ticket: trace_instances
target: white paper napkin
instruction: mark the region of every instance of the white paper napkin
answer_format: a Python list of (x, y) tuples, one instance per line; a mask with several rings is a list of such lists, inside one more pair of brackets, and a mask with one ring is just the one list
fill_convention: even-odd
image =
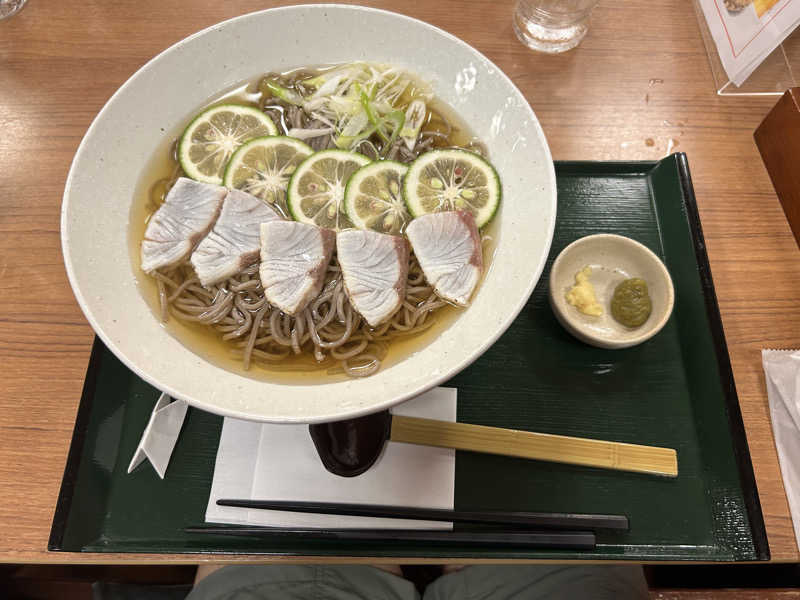
[(762, 362), (765, 374), (772, 425), (782, 476), (791, 514), (798, 547), (800, 547), (800, 351), (782, 350), (762, 350)]
[[(328, 472), (319, 459), (306, 425), (285, 425), (263, 424), (226, 418), (223, 425), (206, 516), (206, 522), (284, 527), (450, 528), (450, 523), (308, 514), (217, 506), (216, 499), (233, 498), (378, 504), (453, 509), (455, 454), (454, 450), (388, 442), (379, 460), (364, 474), (351, 478), (339, 477)], [(453, 422), (456, 418), (456, 388), (436, 388), (392, 410), (394, 414), (421, 417)]]
[(131, 473), (146, 457), (152, 465), (161, 479), (163, 479), (187, 411), (187, 402), (180, 400), (173, 401), (170, 397), (162, 393), (155, 405), (141, 439), (129, 465), (127, 472)]

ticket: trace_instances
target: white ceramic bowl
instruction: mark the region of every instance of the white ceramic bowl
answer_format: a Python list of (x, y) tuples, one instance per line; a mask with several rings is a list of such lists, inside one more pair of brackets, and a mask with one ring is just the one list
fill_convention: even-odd
[[(206, 29), (172, 46), (141, 68), (108, 101), (87, 132), (75, 156), (66, 185), (62, 210), (62, 243), (67, 272), (77, 300), (98, 336), (127, 366), (158, 389), (208, 411), (239, 418), (276, 422), (322, 422), (356, 416), (388, 408), (447, 380), (482, 354), (508, 327), (528, 299), (542, 271), (552, 238), (556, 211), (556, 181), (550, 152), (536, 117), (521, 93), (496, 66), (470, 46), (440, 29), (414, 19), (381, 10), (341, 5), (306, 5), (269, 10), (241, 16)], [(405, 67), (431, 82), (437, 96), (452, 106), (486, 144), (503, 183), (503, 199), (496, 228), (497, 246), (495, 258), (470, 307), (426, 347), (369, 378), (311, 385), (289, 385), (260, 381), (217, 367), (188, 349), (158, 322), (139, 290), (128, 241), (129, 219), (137, 182), (156, 149), (184, 125), (193, 112), (223, 91), (270, 71), (281, 71), (300, 66), (356, 60), (390, 63)]]
[[(603, 348), (618, 349), (634, 346), (648, 340), (660, 331), (669, 319), (674, 303), (674, 290), (670, 275), (662, 261), (648, 248), (635, 240), (614, 234), (597, 234), (580, 238), (564, 248), (554, 262), (550, 272), (549, 285), (550, 303), (558, 320), (572, 335), (588, 344)], [(623, 280), (634, 277), (643, 279), (647, 284), (652, 303), (652, 312), (647, 321), (638, 328), (628, 328), (617, 322), (611, 315), (610, 304), (615, 288)], [(565, 300), (566, 293), (575, 283), (575, 274), (587, 266), (591, 268), (590, 281), (594, 288), (597, 300), (604, 310), (601, 316), (585, 315)]]

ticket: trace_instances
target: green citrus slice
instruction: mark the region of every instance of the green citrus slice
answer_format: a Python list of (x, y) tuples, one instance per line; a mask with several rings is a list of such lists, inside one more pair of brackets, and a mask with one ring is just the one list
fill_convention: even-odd
[(261, 198), (288, 217), (289, 213), (286, 200), (286, 191), (291, 177), (301, 163), (314, 153), (312, 148), (297, 139), (283, 136), (268, 136), (254, 139), (242, 145), (231, 157), (226, 169), (223, 182), (226, 187), (240, 190)]
[(277, 128), (268, 116), (255, 108), (241, 105), (225, 104), (209, 108), (194, 118), (181, 137), (178, 149), (178, 159), (186, 175), (195, 180), (220, 185), (222, 181), (226, 166), (232, 154), (246, 141), (258, 137), (277, 134)]
[(391, 160), (383, 160), (368, 164), (354, 173), (347, 184), (344, 199), (344, 211), (356, 228), (367, 229), (382, 233), (397, 234), (401, 233), (410, 217), (407, 211), (402, 195), (402, 180), (408, 170), (408, 166)]
[(357, 153), (341, 150), (330, 149), (318, 152), (305, 159), (297, 168), (290, 181), (287, 194), (289, 211), (295, 220), (312, 224), (337, 231), (352, 227), (353, 224), (344, 212), (343, 202), (346, 185), (352, 174), (371, 161), (366, 157)]
[(501, 199), (501, 187), (499, 178), (494, 168), (484, 159), (475, 153), (459, 149), (444, 149), (430, 151), (418, 157), (410, 166), (404, 180), (403, 194), (410, 214), (414, 217), (429, 213), (460, 209), (472, 213), (479, 228), (487, 224), (493, 218)]

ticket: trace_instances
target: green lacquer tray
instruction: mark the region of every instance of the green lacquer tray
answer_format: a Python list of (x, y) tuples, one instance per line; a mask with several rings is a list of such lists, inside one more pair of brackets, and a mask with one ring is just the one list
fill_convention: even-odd
[(124, 367), (98, 340), (93, 349), (48, 547), (60, 551), (173, 553), (207, 552), (275, 555), (488, 558), (746, 561), (769, 559), (764, 525), (685, 155), (676, 154), (657, 162), (610, 163), (557, 162), (559, 214), (550, 259), (575, 238), (598, 232), (616, 232), (643, 242), (664, 260), (675, 282), (676, 300), (673, 316), (658, 336), (635, 348), (614, 351), (591, 348), (570, 337), (557, 323), (547, 303), (547, 269), (528, 304), (505, 335), (474, 364), (445, 385), (458, 387), (458, 421), (676, 448), (680, 475), (673, 479), (469, 453), (456, 455), (456, 509), (620, 513), (630, 516), (630, 532), (599, 533), (597, 550), (590, 552), (540, 550), (525, 552), (499, 547), (361, 543), (346, 544), (320, 540), (285, 540), (277, 544), (253, 538), (184, 534), (183, 527), (203, 524), (222, 418), (190, 408), (164, 481), (150, 467), (125, 473), (158, 393)]

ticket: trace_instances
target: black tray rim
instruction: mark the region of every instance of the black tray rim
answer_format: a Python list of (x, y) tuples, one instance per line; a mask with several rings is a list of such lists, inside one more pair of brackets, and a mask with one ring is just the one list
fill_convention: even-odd
[[(668, 161), (673, 161), (676, 167), (684, 203), (687, 210), (687, 221), (698, 267), (708, 320), (714, 345), (726, 407), (726, 411), (740, 483), (751, 532), (756, 561), (769, 561), (771, 557), (763, 515), (740, 406), (709, 262), (697, 204), (686, 154), (680, 151), (657, 161), (588, 161), (578, 160), (554, 161), (556, 176), (590, 166), (600, 173), (616, 173), (647, 174)], [(94, 388), (102, 356), (102, 341), (95, 335), (70, 446), (54, 514), (47, 549), (51, 551), (64, 551), (63, 542), (71, 507), (94, 397)], [(238, 554), (235, 552), (223, 551), (214, 554)], [(594, 555), (587, 555), (588, 560), (599, 560)]]
[(64, 551), (63, 544), (80, 466), (80, 460), (82, 455), (94, 400), (94, 392), (103, 352), (104, 344), (95, 334), (79, 405), (60, 489), (56, 504), (47, 547), (48, 551)]
[(740, 482), (753, 540), (754, 548), (757, 560), (768, 561), (771, 557), (757, 485), (731, 364), (720, 311), (714, 286), (697, 204), (686, 154), (682, 152), (675, 155), (684, 201), (687, 208), (687, 219), (694, 245), (705, 301), (707, 314), (715, 347), (719, 371), (727, 408), (727, 416), (733, 444), (736, 462), (739, 469)]

